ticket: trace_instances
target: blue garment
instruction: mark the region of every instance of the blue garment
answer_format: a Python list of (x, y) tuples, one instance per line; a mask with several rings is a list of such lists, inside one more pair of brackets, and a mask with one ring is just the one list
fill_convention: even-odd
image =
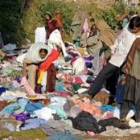
[(55, 89), (60, 92), (67, 91), (67, 90), (63, 84), (59, 82), (58, 81), (55, 85)]
[(20, 99), (17, 99), (16, 103), (11, 104), (7, 106), (0, 112), (0, 116), (5, 115), (10, 115), (16, 111), (18, 111), (18, 113), (23, 113), (25, 110), (25, 106), (27, 105), (28, 99), (22, 98), (18, 98)]
[(4, 115), (10, 115), (16, 110), (20, 109), (20, 107), (18, 103), (13, 103), (15, 104), (11, 104), (7, 106), (1, 111), (0, 112), (0, 117), (2, 117)]
[(38, 102), (34, 103), (30, 102), (29, 101), (25, 108), (26, 111), (30, 114), (32, 114), (34, 111), (42, 108), (45, 107), (42, 103)]
[(0, 87), (0, 95), (8, 89), (4, 87)]
[(63, 108), (55, 105), (49, 105), (49, 109), (50, 108), (53, 110), (55, 110), (57, 115), (61, 118), (62, 118), (66, 119), (67, 117), (66, 113)]
[(102, 105), (100, 108), (100, 110), (105, 111), (109, 111), (113, 112), (114, 111), (114, 107), (113, 107), (110, 105)]
[(92, 68), (92, 62), (85, 62), (86, 67), (88, 68)]
[(119, 104), (123, 103), (123, 98), (125, 86), (120, 84), (119, 83), (116, 87), (116, 102)]
[(17, 101), (18, 105), (19, 103), (20, 109), (17, 110), (17, 114), (18, 112), (19, 114), (24, 112), (25, 110), (25, 108), (27, 104), (29, 101), (29, 99), (23, 98), (18, 98)]
[(81, 140), (81, 139), (76, 137), (72, 135), (68, 132), (55, 132), (53, 135), (46, 139), (49, 140)]
[(44, 125), (48, 123), (44, 120), (39, 118), (32, 118), (34, 119), (29, 119), (25, 121), (25, 122), (21, 124), (20, 129), (21, 130), (25, 130), (34, 129), (40, 127), (42, 125)]

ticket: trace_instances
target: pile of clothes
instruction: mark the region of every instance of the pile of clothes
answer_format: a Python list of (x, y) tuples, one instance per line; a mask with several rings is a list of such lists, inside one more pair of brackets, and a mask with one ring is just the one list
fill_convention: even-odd
[[(87, 93), (90, 86), (94, 81), (97, 75), (92, 71), (94, 57), (85, 55), (86, 56), (82, 57), (81, 52), (86, 54), (86, 50), (76, 49), (70, 42), (66, 49), (69, 56), (69, 61), (65, 62), (64, 58), (60, 57), (58, 60), (54, 62), (54, 65), (57, 69), (54, 91), (40, 94), (35, 92), (30, 86), (26, 77), (21, 77), (22, 69), (22, 65), (14, 59), (11, 61), (4, 61), (0, 66), (0, 119), (7, 118), (15, 119), (19, 122), (15, 129), (12, 129), (12, 131), (22, 131), (26, 130), (31, 129), (41, 128), (43, 132), (50, 136), (50, 140), (56, 139), (55, 138), (56, 135), (68, 135), (66, 136), (72, 139), (79, 139), (71, 135), (78, 135), (83, 136), (87, 135), (93, 136), (100, 133), (105, 132), (107, 126), (112, 126), (116, 127), (120, 129), (128, 129), (131, 127), (124, 123), (119, 120), (119, 106), (114, 106), (108, 105), (109, 91), (104, 88), (100, 90), (100, 96), (96, 96), (91, 100), (86, 97), (81, 96)], [(133, 115), (132, 110), (128, 115), (129, 119)], [(51, 137), (52, 133), (54, 135)], [(43, 85), (42, 88), (43, 91)], [(106, 95), (106, 101), (105, 98)]]

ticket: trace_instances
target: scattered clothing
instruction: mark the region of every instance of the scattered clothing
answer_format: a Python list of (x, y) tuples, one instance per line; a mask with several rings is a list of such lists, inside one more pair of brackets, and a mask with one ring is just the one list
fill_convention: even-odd
[(99, 133), (100, 131), (99, 125), (98, 125), (97, 121), (90, 113), (82, 111), (83, 112), (79, 113), (79, 115), (73, 119), (74, 118), (68, 118), (72, 120), (73, 126), (75, 129), (78, 129), (82, 131), (92, 131), (96, 133)]
[(21, 131), (26, 130), (34, 129), (39, 127), (43, 124), (46, 124), (47, 122), (45, 120), (37, 118), (31, 118), (33, 119), (29, 119), (25, 121), (25, 122), (21, 124), (19, 128)]
[(99, 125), (105, 128), (107, 126), (112, 126), (122, 129), (129, 129), (130, 128), (127, 124), (121, 123), (121, 121), (119, 119), (115, 118), (109, 118), (111, 119), (107, 119), (101, 120), (99, 121), (98, 124)]

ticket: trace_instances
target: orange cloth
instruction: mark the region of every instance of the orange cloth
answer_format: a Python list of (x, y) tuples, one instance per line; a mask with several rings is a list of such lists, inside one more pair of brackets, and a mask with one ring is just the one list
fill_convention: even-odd
[(54, 49), (53, 49), (51, 53), (44, 62), (41, 63), (39, 67), (38, 74), (38, 79), (37, 83), (40, 84), (41, 83), (44, 72), (48, 70), (48, 69), (54, 60), (55, 61), (59, 56), (59, 51), (58, 51)]
[(100, 107), (98, 107), (93, 103), (86, 103), (79, 100), (73, 100), (74, 104), (75, 104), (79, 105), (80, 109), (84, 111), (88, 112), (93, 115), (98, 117), (101, 118), (102, 114), (101, 115), (101, 110), (98, 108)]

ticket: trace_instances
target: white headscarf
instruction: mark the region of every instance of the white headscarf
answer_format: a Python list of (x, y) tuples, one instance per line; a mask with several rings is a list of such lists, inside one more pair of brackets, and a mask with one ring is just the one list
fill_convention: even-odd
[[(44, 61), (51, 52), (51, 51), (50, 47), (49, 47), (46, 45), (42, 43), (36, 43), (32, 45), (27, 52), (24, 59), (25, 59), (30, 63), (38, 63)], [(42, 59), (41, 57), (40, 59), (39, 52), (40, 49), (45, 49), (49, 52), (48, 53), (45, 58)]]

